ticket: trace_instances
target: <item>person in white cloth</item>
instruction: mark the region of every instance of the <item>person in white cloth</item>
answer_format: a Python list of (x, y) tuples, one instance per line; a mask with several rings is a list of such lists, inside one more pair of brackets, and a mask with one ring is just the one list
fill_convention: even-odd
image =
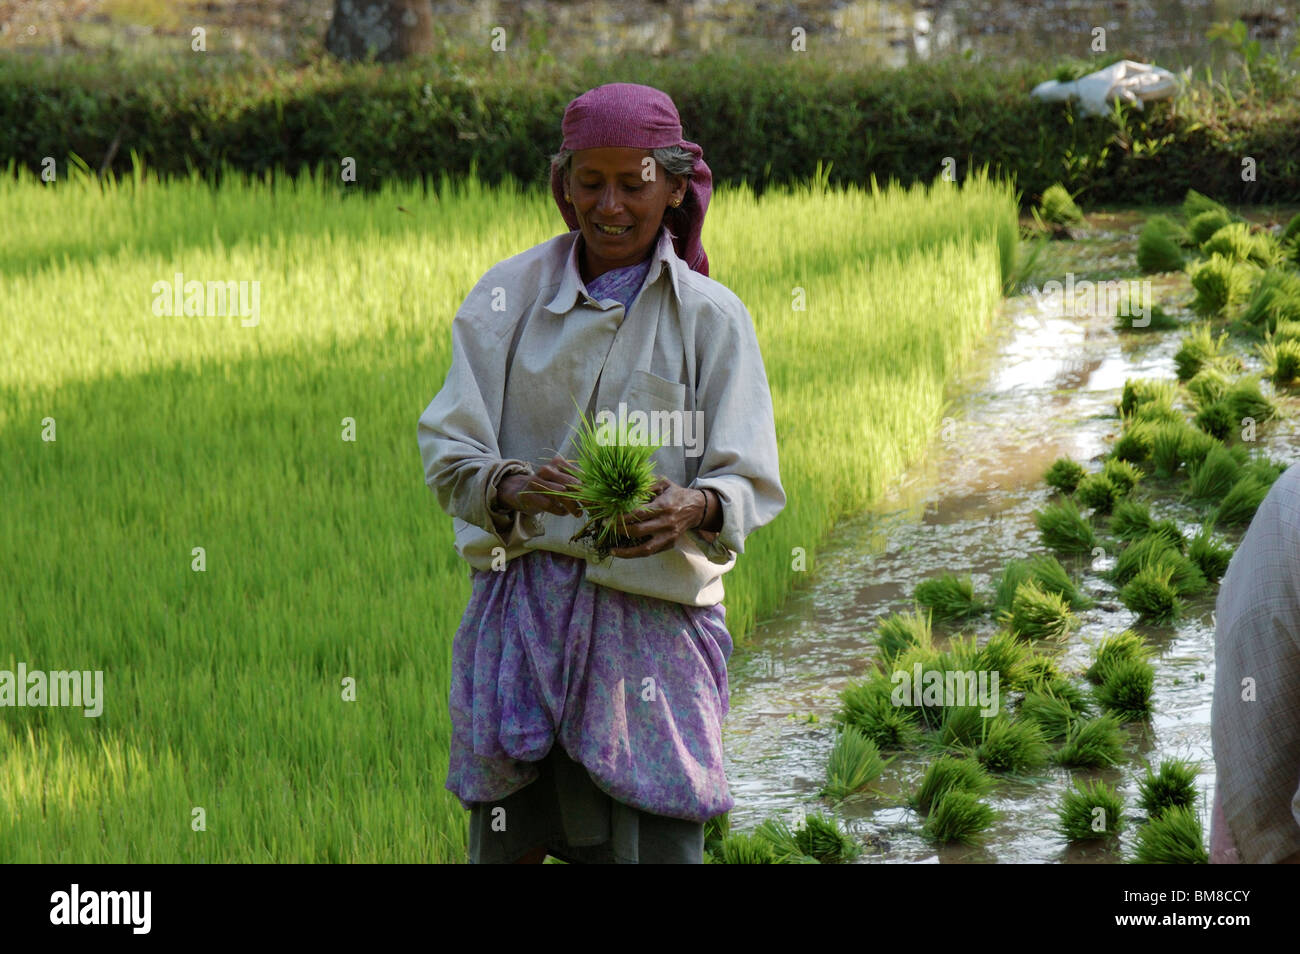
[(1223, 579), (1216, 606), (1215, 677), (1210, 729), (1217, 774), (1211, 833), (1211, 863), (1300, 863), (1300, 464), (1281, 474), (1260, 506)]

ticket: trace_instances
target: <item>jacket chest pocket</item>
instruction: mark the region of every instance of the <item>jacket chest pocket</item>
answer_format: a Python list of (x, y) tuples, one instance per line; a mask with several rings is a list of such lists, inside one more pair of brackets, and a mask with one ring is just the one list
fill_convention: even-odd
[(621, 400), (623, 406), (614, 410), (620, 419), (626, 420), (629, 430), (634, 432), (640, 427), (651, 442), (661, 445), (655, 455), (656, 473), (681, 485), (686, 483), (685, 456), (689, 445), (696, 437), (691, 416), (686, 409), (686, 385), (662, 378), (649, 372), (637, 370), (632, 373)]

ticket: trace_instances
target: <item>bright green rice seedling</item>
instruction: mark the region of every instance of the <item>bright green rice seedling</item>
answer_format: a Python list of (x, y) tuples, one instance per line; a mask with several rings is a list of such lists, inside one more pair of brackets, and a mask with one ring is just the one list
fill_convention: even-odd
[(1121, 416), (1131, 416), (1139, 407), (1149, 404), (1157, 404), (1172, 408), (1177, 395), (1175, 382), (1159, 379), (1126, 379), (1118, 407)]
[(706, 820), (704, 827), (704, 839), (706, 848), (717, 854), (722, 841), (730, 834), (730, 822), (729, 811)]
[(1135, 487), (1142, 477), (1141, 471), (1129, 462), (1113, 458), (1106, 461), (1102, 473), (1115, 485), (1120, 496), (1127, 496)]
[(1277, 462), (1264, 458), (1254, 458), (1247, 461), (1243, 466), (1241, 472), (1241, 477), (1250, 477), (1271, 488), (1272, 485), (1283, 472), (1287, 469), (1288, 465), (1281, 462)]
[[(1181, 206), (1181, 211), (1184, 218), (1190, 221), (1197, 216), (1207, 212), (1216, 212), (1222, 214), (1226, 222), (1235, 220), (1235, 216), (1231, 214), (1224, 205), (1193, 189), (1188, 189)], [(1205, 240), (1203, 238), (1197, 240), (1197, 244)]]
[(911, 806), (923, 814), (928, 813), (937, 799), (947, 791), (958, 790), (967, 792), (978, 798), (988, 794), (994, 788), (994, 781), (983, 766), (976, 760), (944, 754), (928, 765), (918, 789), (910, 799)]
[(1153, 425), (1151, 459), (1154, 468), (1155, 476), (1161, 479), (1171, 479), (1176, 475), (1182, 463), (1182, 448), (1186, 439), (1185, 434), (1188, 429), (1183, 422), (1167, 422)]
[(1139, 827), (1136, 838), (1135, 861), (1141, 864), (1206, 864), (1209, 860), (1204, 844), (1202, 826), (1194, 810), (1186, 807), (1171, 808), (1160, 816)]
[(1099, 780), (1089, 783), (1077, 784), (1064, 793), (1057, 811), (1059, 820), (1058, 831), (1063, 837), (1072, 842), (1107, 839), (1117, 836), (1123, 830), (1123, 816), (1124, 800), (1112, 787)]
[(1280, 269), (1271, 269), (1260, 276), (1239, 318), (1241, 324), (1257, 332), (1264, 333), (1275, 333), (1284, 322), (1300, 322), (1300, 277), (1291, 271)]
[(565, 490), (548, 493), (574, 500), (583, 508), (588, 523), (572, 538), (573, 542), (589, 540), (598, 558), (607, 559), (610, 549), (642, 542), (624, 538), (618, 530), (617, 521), (640, 509), (653, 498), (656, 479), (653, 457), (659, 445), (648, 442), (633, 442), (626, 425), (616, 431), (610, 423), (597, 424), (582, 413), (578, 430), (574, 471), (578, 477), (578, 484)]
[(903, 749), (915, 743), (921, 735), (913, 710), (894, 705), (891, 698), (893, 685), (886, 679), (878, 675), (866, 680), (852, 682), (840, 692), (840, 708), (833, 717), (837, 723), (852, 726), (882, 750)]
[(1265, 375), (1271, 380), (1275, 387), (1284, 388), (1294, 388), (1300, 381), (1300, 341), (1289, 340), (1265, 341), (1257, 347), (1264, 364)]
[(1170, 583), (1179, 597), (1186, 597), (1198, 595), (1206, 590), (1209, 584), (1199, 567), (1194, 561), (1180, 553), (1170, 551), (1158, 555), (1150, 565), (1152, 569), (1170, 569)]
[(1041, 216), (1045, 222), (1059, 226), (1072, 226), (1083, 222), (1083, 214), (1068, 191), (1059, 182), (1049, 187), (1044, 191), (1041, 206)]
[(1203, 408), (1221, 399), (1226, 393), (1232, 381), (1226, 369), (1219, 363), (1205, 364), (1186, 383), (1187, 390), (1192, 396), (1198, 408)]
[(1151, 273), (1177, 271), (1183, 268), (1185, 261), (1185, 256), (1179, 243), (1181, 231), (1171, 219), (1163, 215), (1152, 215), (1145, 223), (1138, 239), (1137, 263), (1142, 272)]
[[(1043, 591), (1061, 596), (1072, 609), (1090, 608), (1095, 602), (1081, 591), (1067, 571), (1055, 557), (1048, 553), (1030, 558), (1027, 564), (1028, 579), (1035, 581)], [(1014, 592), (1012, 598), (1014, 603)]]
[(1123, 733), (1118, 719), (1112, 715), (1107, 714), (1095, 718), (1075, 721), (1070, 727), (1063, 744), (1056, 754), (1056, 761), (1063, 766), (1077, 768), (1095, 768), (1118, 764), (1123, 758)]
[(1025, 677), (1027, 664), (1032, 657), (1032, 651), (1027, 644), (1017, 639), (1012, 633), (1002, 630), (993, 635), (980, 650), (972, 667), (975, 671), (999, 672), (999, 686), (1010, 688), (1019, 686)]
[(1188, 229), (1188, 236), (1194, 244), (1199, 246), (1210, 239), (1217, 231), (1232, 222), (1230, 215), (1225, 211), (1219, 210), (1207, 210), (1189, 218)]
[(1132, 660), (1143, 661), (1149, 660), (1154, 654), (1154, 650), (1140, 634), (1128, 629), (1104, 638), (1094, 650), (1093, 660), (1085, 675), (1090, 682), (1097, 684), (1104, 682), (1110, 667), (1120, 661)]
[(1275, 337), (1280, 340), (1300, 340), (1300, 320), (1285, 320), (1279, 321), (1273, 333)]
[(1139, 423), (1158, 424), (1166, 422), (1173, 422), (1177, 423), (1185, 421), (1184, 415), (1177, 409), (1169, 405), (1153, 403), (1148, 403), (1140, 406), (1134, 411), (1130, 419), (1130, 423)]
[(1121, 495), (1119, 488), (1103, 473), (1087, 474), (1079, 483), (1075, 496), (1083, 506), (1091, 508), (1099, 514), (1105, 514), (1110, 512), (1115, 502)]
[(954, 706), (945, 707), (939, 735), (940, 744), (947, 748), (972, 748), (978, 745), (982, 734), (985, 719), (978, 705)]
[(1050, 486), (1067, 495), (1073, 493), (1079, 482), (1086, 475), (1083, 467), (1068, 457), (1061, 457), (1056, 460), (1045, 473), (1044, 480)]
[(1138, 464), (1149, 460), (1153, 447), (1153, 424), (1147, 421), (1130, 420), (1112, 448), (1112, 458)]
[(1189, 265), (1188, 270), (1196, 296), (1192, 303), (1192, 309), (1202, 316), (1209, 317), (1224, 314), (1236, 308), (1248, 299), (1252, 285), (1260, 272), (1258, 267), (1251, 264), (1235, 262), (1220, 255), (1213, 255), (1200, 263)]
[(1175, 354), (1174, 358), (1177, 374), (1180, 381), (1187, 381), (1197, 374), (1201, 369), (1214, 359), (1220, 356), (1227, 337), (1226, 332), (1214, 337), (1208, 324), (1202, 324), (1197, 326), (1183, 338), (1179, 349)]
[(1143, 568), (1153, 563), (1157, 557), (1166, 552), (1176, 552), (1177, 548), (1165, 534), (1153, 532), (1136, 540), (1118, 554), (1115, 565), (1108, 575), (1114, 584), (1121, 587), (1127, 583)]
[(935, 578), (923, 581), (915, 587), (913, 598), (921, 605), (930, 609), (935, 619), (942, 620), (966, 619), (983, 613), (987, 608), (983, 601), (976, 596), (970, 575), (960, 578), (954, 574), (948, 573)]
[(1132, 499), (1121, 500), (1115, 507), (1110, 522), (1110, 531), (1121, 540), (1129, 541), (1149, 533), (1155, 523), (1146, 504)]
[(1002, 612), (1002, 621), (1006, 623), (1010, 632), (1018, 638), (1028, 640), (1052, 639), (1057, 640), (1064, 639), (1078, 619), (1071, 613), (1068, 604), (1060, 594), (1046, 591), (1036, 580), (1031, 579), (1020, 584), (1013, 599), (1010, 610)]
[(1249, 524), (1258, 508), (1269, 492), (1270, 487), (1251, 473), (1241, 477), (1232, 487), (1212, 514), (1211, 522), (1214, 527), (1243, 526)]
[(1151, 304), (1147, 315), (1143, 318), (1138, 307), (1129, 307), (1123, 303), (1127, 296), (1127, 292), (1121, 291), (1121, 302), (1114, 325), (1117, 330), (1151, 332), (1172, 330), (1181, 326), (1182, 322), (1158, 304)]
[(1194, 561), (1208, 581), (1217, 582), (1225, 573), (1233, 553), (1233, 548), (1216, 544), (1208, 525), (1202, 527), (1196, 536), (1190, 541), (1188, 549), (1188, 558)]
[(1010, 609), (1016, 591), (1021, 583), (1029, 579), (1029, 564), (1027, 560), (1013, 559), (1006, 564), (996, 586), (995, 595), (995, 605), (998, 610), (1006, 610)]
[(931, 614), (927, 612), (913, 611), (892, 614), (884, 618), (877, 627), (876, 642), (882, 660), (889, 660), (910, 648), (916, 646), (927, 648), (932, 646)]
[(1193, 808), (1197, 800), (1196, 778), (1199, 771), (1194, 764), (1180, 759), (1166, 759), (1161, 762), (1159, 771), (1153, 773), (1148, 765), (1144, 776), (1138, 780), (1139, 805), (1148, 816), (1154, 818), (1173, 808)]
[(1215, 232), (1201, 247), (1204, 254), (1218, 254), (1237, 262), (1247, 262), (1266, 268), (1279, 264), (1283, 258), (1282, 248), (1271, 235), (1261, 232), (1252, 232), (1248, 224), (1241, 222), (1226, 225)]
[[(820, 860), (804, 850), (799, 836), (784, 820), (778, 817), (769, 817), (754, 830), (754, 836), (769, 845), (775, 864), (819, 864)], [(806, 830), (806, 824), (800, 830)], [(805, 835), (804, 841), (808, 840)]]
[(886, 765), (886, 761), (881, 758), (879, 749), (874, 742), (850, 723), (838, 733), (828, 761), (826, 784), (821, 794), (836, 800), (845, 798), (864, 789), (879, 777)]
[(1219, 401), (1202, 407), (1197, 413), (1194, 420), (1195, 426), (1219, 441), (1226, 440), (1233, 431), (1236, 425), (1234, 416), (1231, 407), (1225, 402)]
[(1189, 498), (1195, 500), (1220, 500), (1230, 489), (1239, 477), (1241, 467), (1234, 455), (1221, 445), (1217, 445), (1209, 451), (1204, 460), (1189, 469), (1189, 479), (1186, 493)]
[(1019, 707), (1019, 719), (1038, 725), (1045, 740), (1054, 742), (1064, 738), (1068, 732), (1073, 721), (1081, 714), (1066, 700), (1049, 691), (1032, 690), (1027, 692)]
[(738, 833), (726, 837), (721, 842), (716, 853), (721, 864), (775, 864), (775, 859), (771, 844), (767, 841), (753, 834)]
[(1096, 545), (1095, 532), (1071, 500), (1067, 499), (1057, 503), (1047, 505), (1043, 510), (1035, 512), (1035, 519), (1043, 544), (1049, 548), (1064, 553), (1075, 553), (1090, 554)]
[(1236, 425), (1240, 425), (1243, 419), (1250, 418), (1259, 423), (1269, 420), (1276, 415), (1276, 406), (1269, 398), (1262, 394), (1258, 379), (1254, 377), (1245, 377), (1233, 383), (1225, 393), (1222, 401), (1228, 405), (1234, 417)]
[(1099, 705), (1122, 722), (1141, 721), (1150, 714), (1155, 672), (1153, 666), (1147, 660), (1131, 659), (1121, 659), (1107, 667), (1103, 683), (1096, 688), (1094, 695)]
[(1032, 722), (1010, 720), (1003, 713), (985, 721), (984, 730), (980, 743), (976, 749), (976, 756), (985, 767), (994, 772), (1018, 772), (1039, 766), (1046, 762), (1050, 752), (1040, 727)]
[(1181, 615), (1182, 605), (1177, 588), (1173, 582), (1174, 569), (1166, 565), (1144, 567), (1120, 591), (1120, 600), (1125, 606), (1136, 613), (1142, 621), (1159, 624), (1173, 621)]
[(923, 826), (923, 834), (933, 841), (941, 843), (954, 842), (970, 843), (976, 841), (979, 835), (991, 826), (996, 817), (994, 810), (982, 802), (973, 793), (957, 789), (951, 789), (940, 795), (934, 803)]
[[(922, 687), (930, 685), (934, 679), (927, 674), (934, 672), (938, 673), (939, 685), (945, 684), (948, 671), (954, 668), (948, 654), (917, 647), (902, 653), (888, 665), (884, 681), (891, 686), (891, 697), (894, 689), (893, 675), (900, 672), (907, 675), (909, 684), (915, 676), (916, 666), (920, 665), (920, 677), (916, 684)], [(913, 692), (910, 704), (904, 704), (897, 707), (913, 714), (927, 728), (933, 729), (939, 726), (943, 717), (943, 707), (932, 699), (930, 704), (926, 704), (924, 692)]]
[(804, 823), (793, 832), (796, 843), (802, 853), (816, 859), (822, 863), (837, 863), (854, 859), (862, 852), (860, 844), (840, 828), (836, 820), (821, 813), (814, 813), (807, 816)]

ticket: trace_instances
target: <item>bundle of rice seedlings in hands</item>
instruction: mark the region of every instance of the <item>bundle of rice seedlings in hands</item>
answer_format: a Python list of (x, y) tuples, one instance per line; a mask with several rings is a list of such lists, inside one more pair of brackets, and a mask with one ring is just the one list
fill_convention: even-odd
[(1217, 582), (1224, 574), (1233, 554), (1232, 548), (1218, 545), (1213, 538), (1208, 525), (1203, 525), (1197, 535), (1193, 537), (1188, 547), (1188, 558), (1195, 563), (1209, 582)]
[(1144, 224), (1138, 240), (1137, 260), (1138, 268), (1147, 273), (1177, 271), (1182, 269), (1185, 263), (1185, 256), (1179, 244), (1180, 235), (1186, 235), (1169, 217), (1162, 215), (1152, 215)]
[(973, 793), (957, 789), (950, 789), (940, 795), (932, 805), (922, 829), (925, 836), (933, 841), (940, 843), (955, 842), (974, 843), (979, 835), (990, 827), (996, 817), (994, 810), (979, 800)]
[(1035, 512), (1035, 519), (1043, 545), (1059, 552), (1090, 554), (1096, 545), (1095, 532), (1071, 500), (1067, 499), (1058, 503), (1047, 505), (1043, 510)]
[(1036, 580), (1031, 579), (1019, 584), (1010, 609), (1002, 612), (999, 618), (1017, 638), (1029, 640), (1050, 639), (1060, 640), (1065, 638), (1077, 620), (1063, 597), (1059, 594), (1046, 591)]
[(1127, 629), (1110, 636), (1103, 638), (1094, 650), (1092, 663), (1085, 673), (1085, 677), (1095, 685), (1104, 682), (1110, 667), (1120, 661), (1147, 661), (1154, 655), (1155, 651), (1146, 641), (1144, 636)]
[(822, 863), (835, 863), (852, 860), (861, 853), (861, 845), (840, 828), (836, 820), (820, 813), (815, 813), (807, 816), (804, 824), (795, 829), (793, 834), (800, 851)]
[(1118, 764), (1123, 758), (1123, 736), (1119, 720), (1114, 715), (1103, 715), (1092, 719), (1076, 721), (1071, 725), (1061, 748), (1056, 755), (1056, 761), (1062, 766), (1078, 768), (1095, 768)]
[(903, 749), (919, 741), (920, 733), (913, 710), (893, 705), (892, 697), (893, 683), (877, 675), (866, 680), (852, 682), (840, 692), (840, 708), (833, 717), (836, 723), (853, 727), (882, 750)]
[(1085, 474), (1083, 467), (1068, 457), (1061, 457), (1056, 460), (1045, 473), (1044, 480), (1050, 486), (1067, 495), (1073, 493), (1076, 487)]
[(597, 425), (582, 413), (576, 444), (577, 457), (574, 468), (579, 483), (564, 490), (546, 492), (576, 501), (589, 519), (570, 542), (588, 541), (599, 560), (608, 558), (612, 549), (638, 545), (646, 538), (628, 539), (621, 534), (618, 525), (620, 520), (640, 510), (654, 498), (658, 481), (654, 472), (654, 456), (659, 444), (634, 441), (625, 425), (617, 430), (608, 422)]
[(1300, 276), (1280, 269), (1271, 269), (1260, 276), (1249, 299), (1246, 304), (1239, 319), (1240, 323), (1257, 332), (1272, 333), (1277, 331), (1282, 323), (1300, 321)]
[(1207, 864), (1209, 860), (1204, 844), (1202, 826), (1194, 810), (1186, 807), (1173, 808), (1138, 828), (1135, 851), (1135, 862), (1142, 864)]
[(1294, 388), (1300, 381), (1300, 341), (1288, 340), (1268, 341), (1259, 345), (1258, 350), (1264, 363), (1265, 373), (1276, 388)]
[(880, 776), (887, 763), (881, 757), (876, 744), (853, 725), (847, 725), (838, 733), (828, 761), (826, 785), (820, 794), (838, 800), (863, 790)]
[(1076, 490), (1076, 497), (1083, 506), (1092, 508), (1096, 513), (1105, 514), (1110, 512), (1115, 502), (1121, 495), (1119, 490), (1111, 480), (1103, 473), (1087, 474), (1080, 482)]
[(1231, 488), (1211, 516), (1210, 521), (1212, 525), (1217, 527), (1238, 526), (1249, 524), (1258, 508), (1268, 494), (1270, 487), (1251, 473), (1241, 477)]
[(717, 855), (721, 864), (775, 864), (775, 859), (771, 845), (768, 841), (752, 834), (738, 833), (724, 838), (718, 848)]
[(939, 757), (928, 766), (918, 789), (910, 799), (910, 806), (924, 814), (931, 810), (935, 801), (944, 793), (951, 790), (965, 791), (979, 798), (993, 790), (994, 781), (981, 764), (973, 759), (960, 758), (946, 754)]
[(1199, 263), (1190, 265), (1187, 270), (1196, 293), (1191, 308), (1203, 317), (1211, 317), (1234, 311), (1248, 298), (1250, 291), (1260, 272), (1259, 267), (1248, 263), (1235, 262), (1221, 255), (1215, 254)]
[(1141, 569), (1120, 592), (1120, 600), (1128, 608), (1138, 614), (1140, 620), (1157, 624), (1171, 622), (1181, 616), (1183, 605), (1178, 595), (1178, 590), (1172, 581), (1174, 569), (1166, 565), (1156, 565)]
[(1094, 694), (1099, 705), (1122, 722), (1140, 721), (1148, 717), (1151, 710), (1151, 697), (1154, 685), (1154, 668), (1147, 660), (1121, 659), (1107, 667), (1103, 681)]
[(1214, 500), (1222, 498), (1238, 479), (1241, 466), (1234, 455), (1221, 445), (1217, 445), (1209, 451), (1204, 460), (1189, 469), (1189, 479), (1186, 493), (1189, 498), (1195, 500)]
[(1131, 463), (1120, 459), (1113, 458), (1106, 461), (1102, 473), (1116, 486), (1119, 496), (1126, 496), (1130, 494), (1142, 477), (1142, 472)]
[(1057, 813), (1059, 819), (1058, 832), (1070, 842), (1105, 839), (1117, 836), (1123, 830), (1123, 816), (1124, 800), (1112, 787), (1099, 780), (1081, 785), (1077, 784), (1063, 794)]
[(1000, 714), (985, 721), (982, 738), (975, 751), (980, 762), (993, 772), (1017, 772), (1036, 767), (1047, 761), (1049, 750), (1040, 727), (1032, 722), (1013, 721), (1004, 715)]
[(1173, 808), (1193, 808), (1197, 800), (1196, 778), (1199, 771), (1194, 764), (1180, 759), (1165, 759), (1161, 764), (1158, 773), (1153, 773), (1148, 765), (1145, 776), (1138, 780), (1139, 796), (1139, 805), (1148, 816), (1154, 818)]
[(882, 661), (887, 661), (910, 648), (916, 646), (930, 649), (932, 641), (931, 614), (914, 611), (891, 614), (881, 621), (877, 629), (876, 642)]
[(950, 572), (938, 577), (923, 581), (915, 587), (913, 598), (919, 604), (930, 609), (934, 618), (942, 620), (966, 619), (983, 613), (988, 607), (976, 596), (970, 575), (960, 578)]

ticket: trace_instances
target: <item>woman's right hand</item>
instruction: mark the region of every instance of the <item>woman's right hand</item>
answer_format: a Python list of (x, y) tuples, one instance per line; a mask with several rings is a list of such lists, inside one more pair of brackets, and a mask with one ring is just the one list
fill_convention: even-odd
[(497, 500), (509, 509), (529, 514), (544, 512), (560, 515), (580, 516), (582, 512), (581, 506), (573, 499), (535, 491), (560, 491), (579, 484), (578, 476), (570, 468), (569, 462), (558, 455), (532, 475), (522, 474), (508, 476), (502, 479), (497, 490)]

